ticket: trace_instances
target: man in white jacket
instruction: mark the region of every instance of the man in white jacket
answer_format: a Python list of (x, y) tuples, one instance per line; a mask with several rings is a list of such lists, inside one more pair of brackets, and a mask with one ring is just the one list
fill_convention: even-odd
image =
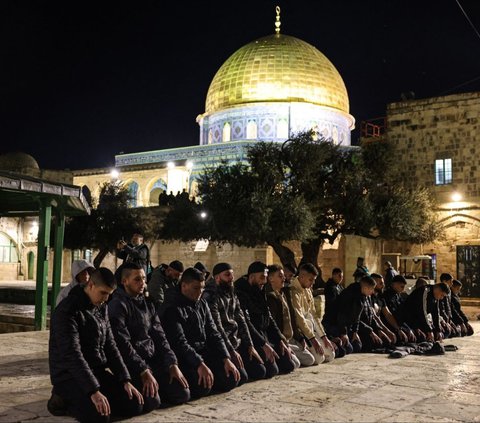
[(65, 287), (60, 291), (57, 297), (56, 304), (57, 305), (67, 296), (72, 288), (79, 284), (83, 285), (87, 284), (90, 278), (90, 274), (95, 270), (94, 266), (86, 260), (82, 259), (80, 260), (76, 260), (72, 262), (72, 281)]

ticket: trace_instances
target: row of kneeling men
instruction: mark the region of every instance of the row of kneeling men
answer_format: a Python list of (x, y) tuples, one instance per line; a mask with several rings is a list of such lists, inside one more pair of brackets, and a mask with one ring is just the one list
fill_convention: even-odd
[[(447, 336), (466, 334), (472, 331), (467, 319), (458, 324), (452, 320), (458, 315), (448, 283), (420, 287), (404, 301), (401, 291), (402, 280), (398, 276), (384, 294), (383, 278), (379, 275), (367, 276), (343, 289), (343, 272), (335, 268), (325, 288), (325, 312), (322, 320), (316, 309), (312, 288), (319, 271), (311, 264), (303, 264), (293, 276), (286, 281), (284, 270), (278, 265), (268, 266), (258, 261), (251, 264), (246, 275), (235, 281), (232, 266), (227, 263), (216, 263), (210, 277), (205, 281), (206, 272), (193, 267), (177, 272), (178, 279), (162, 289), (161, 301), (146, 296), (146, 275), (142, 267), (132, 263), (123, 264), (118, 283), (110, 270), (101, 268), (88, 272), (88, 277), (73, 286), (59, 303), (51, 317), (49, 352), (50, 373), (53, 389), (47, 407), (53, 415), (70, 415), (83, 422), (109, 421), (111, 415), (132, 416), (148, 412), (161, 406), (180, 404), (216, 392), (225, 392), (247, 382), (290, 372), (301, 366), (310, 366), (331, 361), (353, 352), (368, 352), (378, 348), (393, 348), (399, 344), (423, 340), (432, 341)], [(442, 316), (444, 311), (451, 316)]]

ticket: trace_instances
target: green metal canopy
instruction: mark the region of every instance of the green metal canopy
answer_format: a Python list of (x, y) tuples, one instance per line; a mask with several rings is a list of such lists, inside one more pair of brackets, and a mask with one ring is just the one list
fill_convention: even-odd
[(77, 186), (54, 182), (7, 171), (0, 171), (0, 217), (10, 217), (39, 216), (39, 221), (35, 310), (35, 330), (42, 330), (46, 328), (46, 318), (48, 287), (47, 283), (48, 265), (48, 251), (50, 244), (50, 234), (52, 219), (52, 213), (55, 217), (54, 222), (55, 233), (54, 238), (54, 258), (51, 305), (53, 310), (60, 287), (64, 232), (65, 224), (65, 216), (70, 216), (90, 214), (90, 208), (82, 193), (81, 188)]

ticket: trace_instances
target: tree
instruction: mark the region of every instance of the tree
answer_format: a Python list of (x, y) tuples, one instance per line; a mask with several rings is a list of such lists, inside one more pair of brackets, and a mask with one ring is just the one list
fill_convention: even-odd
[(114, 251), (117, 243), (122, 238), (129, 240), (134, 232), (142, 233), (145, 239), (156, 239), (158, 233), (161, 216), (165, 214), (164, 210), (157, 207), (149, 208), (129, 208), (130, 195), (127, 187), (118, 182), (108, 182), (101, 186), (99, 198), (94, 204), (90, 215), (69, 218), (66, 223), (64, 244), (67, 248), (76, 249), (91, 248), (99, 250), (93, 261), (94, 267), (99, 267), (107, 254)]
[(183, 210), (183, 225), (178, 210), (172, 209), (169, 218), (177, 217), (178, 228), (170, 230), (169, 239), (185, 240), (206, 237), (213, 241), (234, 243), (240, 246), (251, 247), (267, 243), (272, 246), (284, 265), (288, 263), (294, 263), (294, 253), (284, 244), (291, 240), (300, 240), (302, 249), (302, 262), (311, 262), (318, 266), (317, 259), (323, 242), (333, 243), (339, 234), (353, 234), (371, 237), (383, 236), (388, 239), (396, 239), (414, 242), (433, 240), (439, 233), (434, 214), (432, 199), (426, 189), (407, 189), (396, 178), (394, 156), (391, 145), (384, 143), (373, 143), (360, 147), (340, 147), (327, 140), (314, 140), (314, 132), (301, 133), (282, 144), (261, 142), (250, 148), (247, 157), (247, 164), (232, 164), (223, 163), (215, 168), (206, 169), (199, 180), (200, 207), (208, 212), (209, 218), (201, 225), (191, 223)]

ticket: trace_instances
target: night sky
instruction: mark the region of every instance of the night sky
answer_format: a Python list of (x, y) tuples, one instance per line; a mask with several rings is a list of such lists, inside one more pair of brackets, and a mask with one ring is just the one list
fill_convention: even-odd
[[(399, 101), (401, 92), (413, 91), (418, 98), (480, 90), (480, 39), (463, 14), (455, 0), (370, 0), (198, 1), (192, 6), (183, 1), (145, 1), (117, 2), (1, 0), (0, 4), (1, 64), (0, 153), (21, 150), (35, 156), (41, 168), (62, 169), (78, 169), (113, 166), (115, 154), (185, 146), (199, 144), (199, 132), (195, 117), (204, 111), (206, 96), (210, 82), (223, 62), (240, 47), (256, 39), (274, 33), (275, 5), (281, 5), (282, 33), (297, 37), (313, 45), (329, 58), (343, 77), (349, 94), (351, 111), (359, 127), (362, 120), (384, 115), (387, 102)], [(459, 0), (476, 28), (480, 30), (480, 0)], [(358, 138), (358, 129), (351, 134), (353, 144)]]

